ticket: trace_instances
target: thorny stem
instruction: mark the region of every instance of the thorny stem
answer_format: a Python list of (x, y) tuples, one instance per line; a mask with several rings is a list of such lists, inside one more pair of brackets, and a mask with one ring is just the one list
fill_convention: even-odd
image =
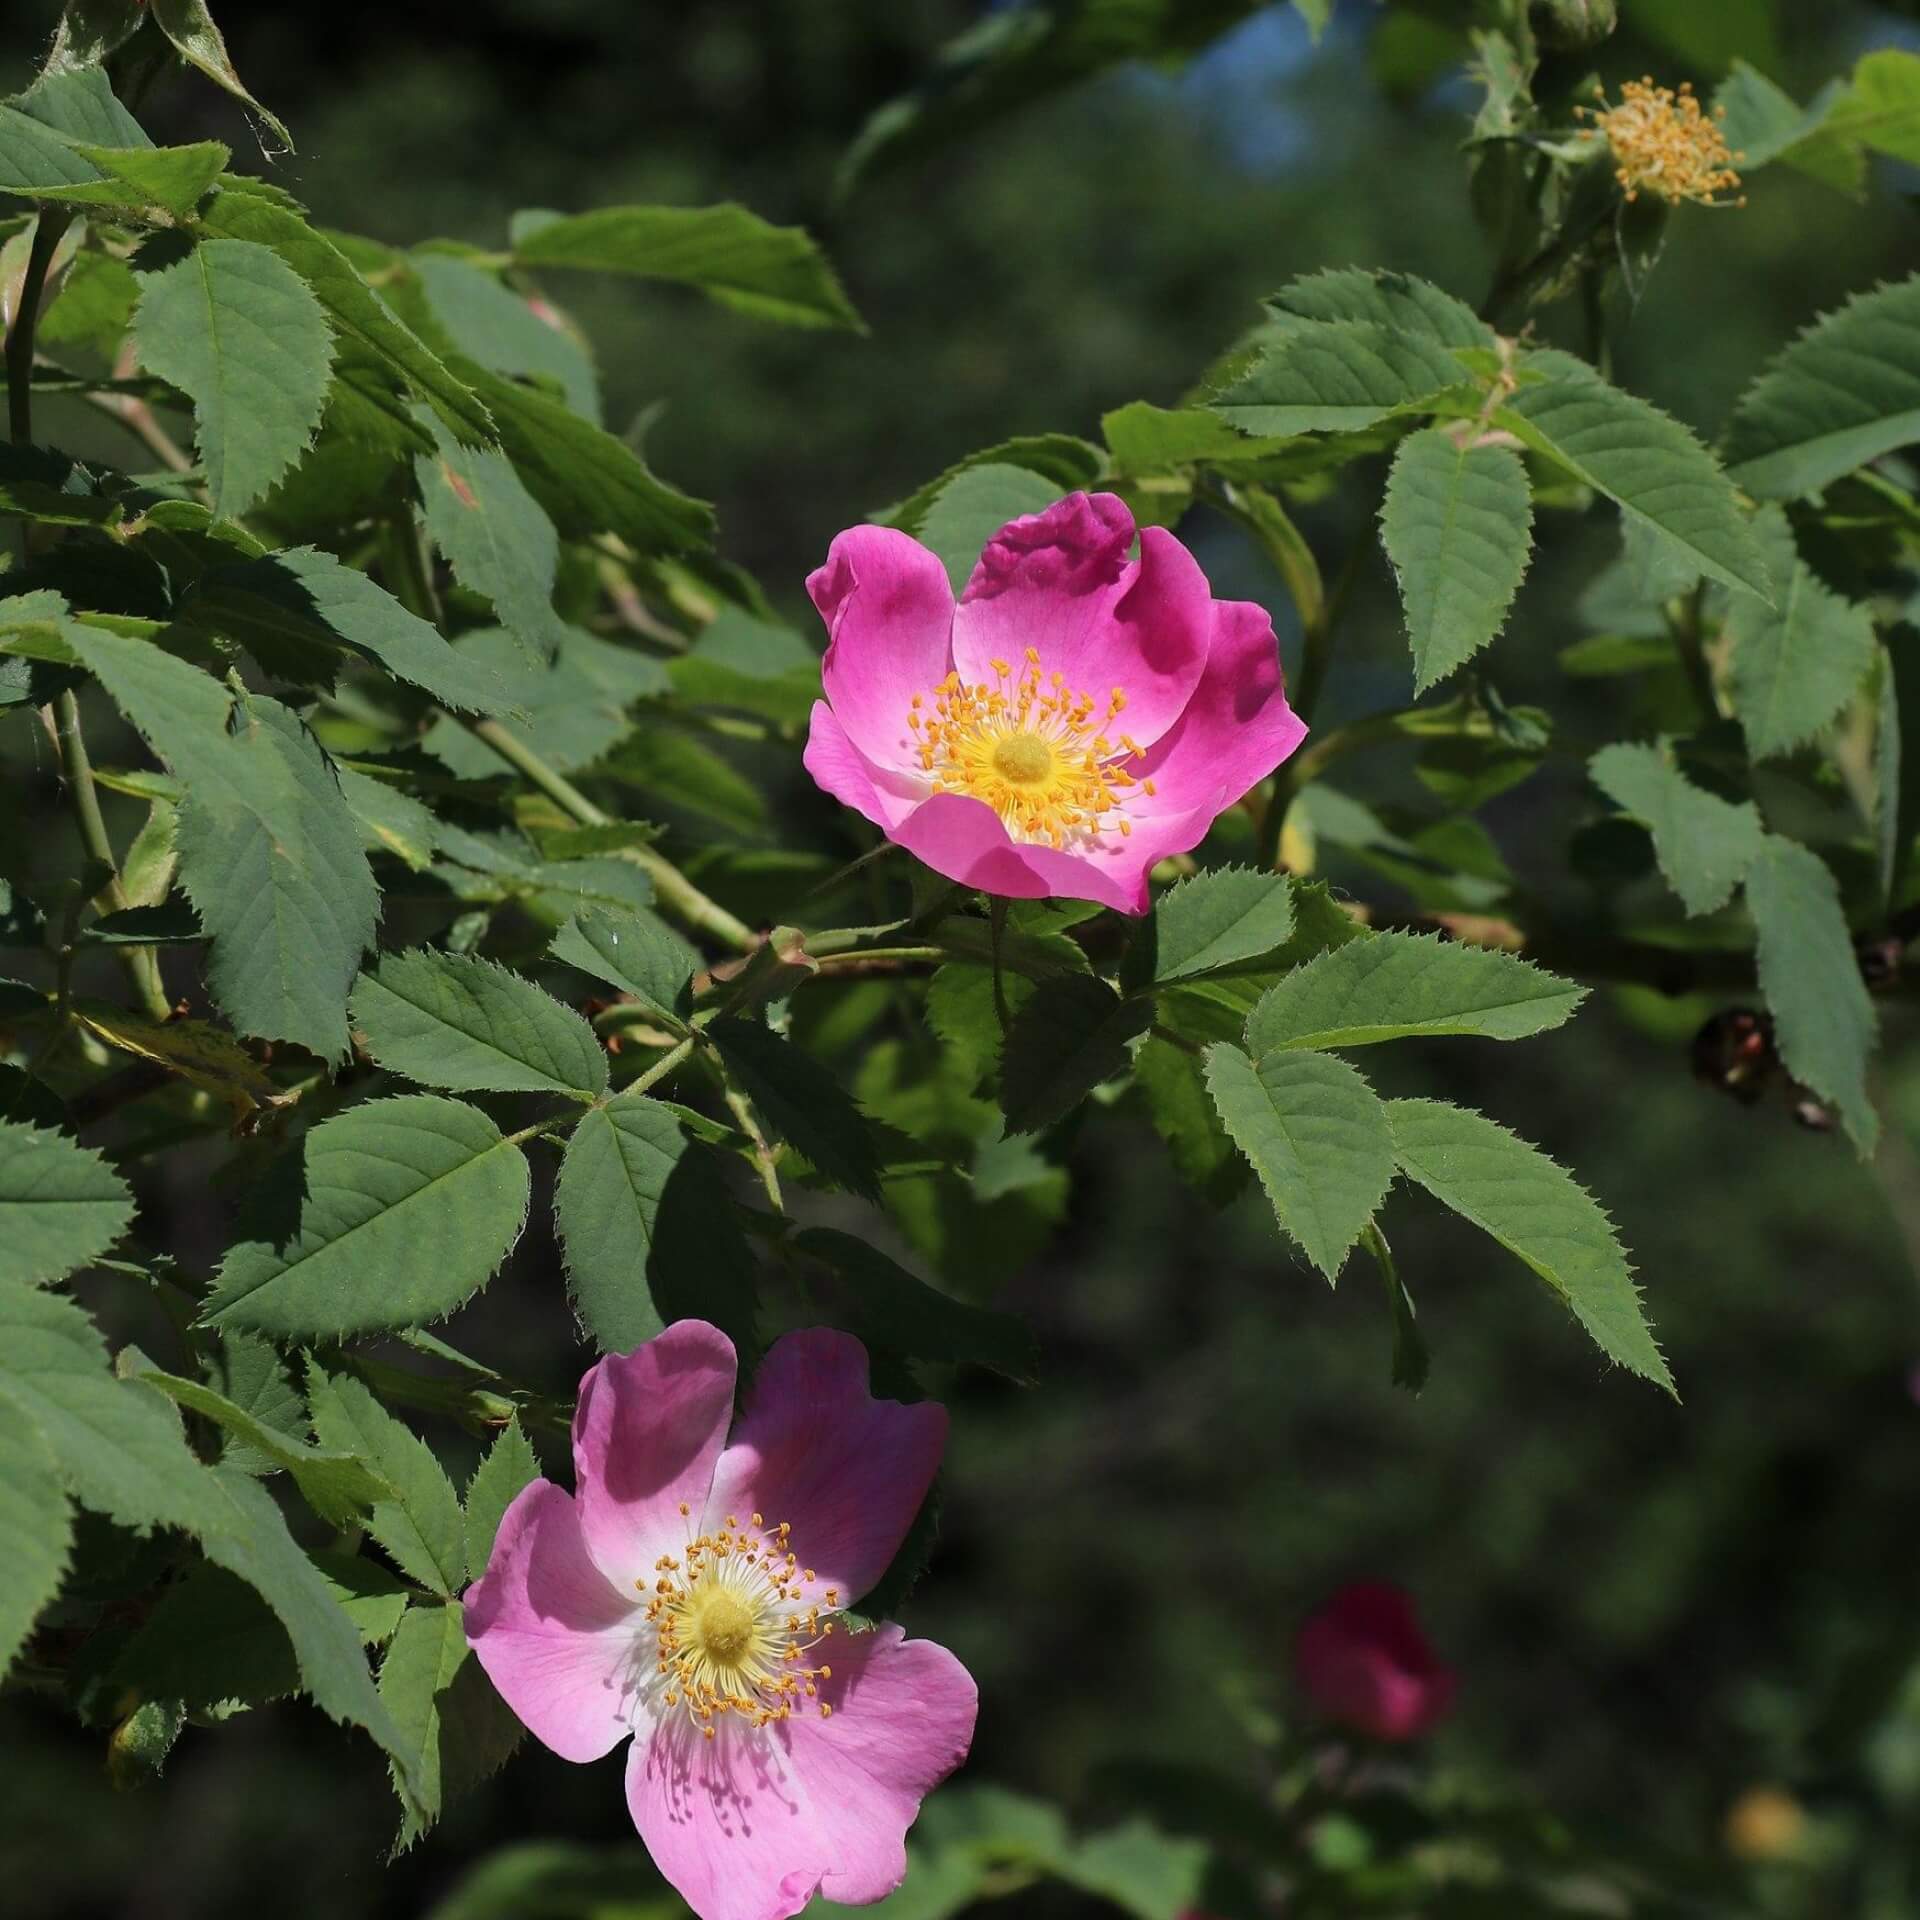
[[(10, 439), (19, 446), (32, 443), (32, 374), (36, 330), (46, 277), (68, 221), (42, 213), (36, 220), (17, 311), (5, 342)], [(54, 711), (43, 715), (58, 750), (67, 793), (86, 853), (109, 876), (99, 893), (117, 910), (127, 904), (99, 803), (76, 694), (71, 688), (60, 695)], [(154, 950), (147, 947), (119, 948), (131, 979), (147, 1011), (157, 1019), (166, 1019), (169, 1009)], [(23, 553), (30, 551), (31, 526), (22, 524)]]

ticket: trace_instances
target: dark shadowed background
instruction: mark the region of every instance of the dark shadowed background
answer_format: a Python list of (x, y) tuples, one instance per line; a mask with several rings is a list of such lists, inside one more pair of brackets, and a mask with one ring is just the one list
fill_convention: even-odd
[[(1889, 1200), (1920, 1208), (1912, 1150), (1897, 1138), (1876, 1173), (1772, 1104), (1748, 1112), (1691, 1081), (1686, 1043), (1712, 1004), (1599, 994), (1569, 1032), (1513, 1050), (1442, 1044), (1389, 1063), (1391, 1085), (1479, 1104), (1577, 1168), (1622, 1225), (1686, 1404), (1605, 1370), (1528, 1273), (1429, 1202), (1401, 1197), (1387, 1219), (1437, 1358), (1418, 1401), (1389, 1386), (1387, 1318), (1370, 1275), (1354, 1269), (1337, 1295), (1281, 1250), (1255, 1196), (1218, 1217), (1172, 1182), (1150, 1136), (1124, 1108), (1085, 1130), (1070, 1218), (1043, 1258), (979, 1276), (1038, 1324), (1049, 1391), (1029, 1397), (973, 1375), (940, 1384), (956, 1415), (942, 1542), (907, 1624), (956, 1648), (983, 1685), (974, 1774), (1089, 1809), (1092, 1771), (1110, 1759), (1237, 1754), (1236, 1693), (1286, 1709), (1286, 1647), (1300, 1616), (1343, 1578), (1392, 1577), (1413, 1588), (1463, 1682), (1441, 1749), (1451, 1764), (1528, 1788), (1586, 1832), (1706, 1856), (1739, 1792), (1767, 1780), (1853, 1819), (1857, 1712), (1884, 1708), (1920, 1654), (1920, 1295)], [(872, 0), (474, 0), (474, 4), (220, 8), (238, 67), (300, 141), (270, 169), (325, 221), (402, 243), (440, 234), (494, 246), (515, 208), (733, 199), (821, 234), (871, 328), (871, 338), (773, 331), (664, 289), (596, 282), (563, 289), (598, 347), (612, 426), (653, 410), (645, 444), (659, 472), (719, 503), (725, 546), (795, 618), (830, 536), (972, 450), (1016, 432), (1094, 430), (1102, 411), (1140, 397), (1170, 404), (1281, 281), (1327, 264), (1392, 264), (1479, 300), (1487, 266), (1457, 159), (1466, 86), (1396, 92), (1367, 0), (1344, 0), (1317, 49), (1294, 12), (1272, 8), (1179, 75), (1123, 71), (833, 202), (835, 163), (872, 108), (911, 82), (975, 8)], [(616, 1764), (575, 1769), (532, 1747), (397, 1866), (382, 1865), (393, 1809), (374, 1749), (291, 1703), (184, 1737), (158, 1786), (116, 1795), (100, 1741), (26, 1699), (0, 1702), (0, 1912), (160, 1920), (420, 1914), (486, 1850), (515, 1838), (614, 1840), (628, 1833)], [(1771, 171), (1744, 212), (1684, 213), (1626, 337), (1615, 375), (1711, 436), (1762, 359), (1815, 312), (1917, 260), (1911, 179), (1884, 176), (1866, 204)], [(1493, 667), (1503, 691), (1578, 722), (1582, 691), (1553, 665), (1608, 536), (1593, 518), (1553, 528)], [(563, 1392), (590, 1356), (565, 1343), (554, 1251), (531, 1240), (449, 1336)], [(1404, 701), (1408, 677), (1389, 579), (1371, 552), (1323, 719)], [(1799, 97), (1911, 26), (1873, 6), (1780, 7), (1776, 71)], [(1582, 806), (1573, 767), (1521, 789), (1490, 816), (1495, 838), (1545, 885), (1576, 890), (1542, 824)], [(159, 140), (221, 136), (256, 163), (243, 117), (203, 84), (171, 81), (145, 114)], [(1292, 644), (1279, 583), (1222, 526), (1185, 527), (1221, 591), (1268, 600)], [(52, 774), (26, 728), (0, 735), (0, 822), (41, 816)], [(221, 1245), (227, 1195), (186, 1186), (141, 1197), (187, 1246)], [(1600, 59), (1606, 73), (1719, 78), (1628, 27)], [(1306, 516), (1324, 563), (1367, 534), (1357, 486)], [(9, 7), (0, 78), (23, 81), (56, 7)], [(1920, 1127), (1907, 1033), (1891, 1027), (1886, 1097)], [(1392, 897), (1376, 874), (1335, 872), (1367, 899)], [(1920, 1723), (1906, 1770), (1920, 1812)]]

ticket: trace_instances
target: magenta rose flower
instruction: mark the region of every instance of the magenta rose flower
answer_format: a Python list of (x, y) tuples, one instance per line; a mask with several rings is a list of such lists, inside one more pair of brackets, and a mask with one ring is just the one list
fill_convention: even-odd
[(903, 532), (864, 524), (841, 533), (807, 587), (829, 630), (821, 701), (814, 706), (804, 763), (818, 784), (948, 879), (1005, 897), (1084, 897), (1135, 915), (1148, 908), (1147, 872), (1159, 859), (1197, 846), (1216, 817), (1290, 756), (1307, 731), (1285, 701), (1272, 621), (1256, 604), (1216, 601), (1196, 561), (1173, 535), (1157, 527), (1139, 532), (1117, 496), (1073, 494), (1038, 514), (1011, 521), (989, 541), (957, 605), (941, 560)]
[(631, 1735), (625, 1782), (632, 1817), (659, 1868), (701, 1920), (785, 1920), (819, 1891), (839, 1903), (868, 1904), (898, 1887), (905, 1874), (904, 1836), (925, 1794), (966, 1758), (978, 1708), (976, 1686), (952, 1653), (892, 1626), (851, 1633), (840, 1615), (887, 1567), (927, 1492), (945, 1444), (944, 1408), (873, 1399), (862, 1344), (829, 1329), (787, 1334), (768, 1350), (730, 1439), (737, 1366), (732, 1342), (706, 1322), (681, 1321), (629, 1355), (604, 1358), (583, 1379), (574, 1425), (575, 1493), (536, 1480), (506, 1509), (487, 1570), (464, 1597), (468, 1641), (506, 1702), (545, 1745), (572, 1762), (597, 1760)]
[(1357, 1583), (1344, 1588), (1305, 1623), (1296, 1642), (1295, 1674), (1302, 1693), (1324, 1718), (1373, 1739), (1396, 1742), (1418, 1738), (1445, 1714), (1453, 1699), (1457, 1676), (1440, 1662), (1420, 1626), (1410, 1597), (1396, 1586)]

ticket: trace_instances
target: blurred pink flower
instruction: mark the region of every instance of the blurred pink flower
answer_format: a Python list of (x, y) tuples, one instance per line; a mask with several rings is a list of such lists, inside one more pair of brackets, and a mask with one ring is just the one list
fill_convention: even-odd
[(1343, 1588), (1303, 1625), (1296, 1644), (1295, 1673), (1301, 1691), (1323, 1718), (1374, 1739), (1398, 1742), (1420, 1737), (1447, 1712), (1454, 1695), (1457, 1676), (1440, 1662), (1419, 1624), (1411, 1598), (1397, 1586), (1357, 1583)]
[(597, 1760), (632, 1735), (625, 1782), (631, 1814), (658, 1867), (702, 1920), (785, 1920), (819, 1891), (836, 1902), (868, 1904), (898, 1887), (905, 1873), (904, 1835), (926, 1794), (967, 1756), (978, 1706), (975, 1684), (950, 1652), (888, 1626), (851, 1634), (837, 1615), (874, 1584), (897, 1550), (931, 1482), (945, 1442), (945, 1410), (871, 1398), (865, 1349), (852, 1337), (819, 1328), (782, 1337), (763, 1360), (729, 1442), (737, 1359), (728, 1337), (702, 1321), (681, 1321), (630, 1355), (605, 1358), (584, 1377), (574, 1424), (575, 1494), (536, 1480), (506, 1509), (487, 1570), (465, 1595), (467, 1638), (505, 1701), (547, 1747), (574, 1762)]
[(1253, 603), (1216, 601), (1193, 556), (1165, 529), (1145, 528), (1133, 560), (1134, 520), (1115, 495), (1074, 493), (1040, 513), (1012, 521), (990, 539), (957, 605), (941, 560), (903, 532), (864, 524), (841, 533), (807, 587), (831, 635), (804, 762), (817, 783), (945, 877), (1001, 896), (1086, 898), (1137, 915), (1148, 907), (1147, 872), (1161, 858), (1196, 847), (1216, 817), (1295, 751), (1307, 729), (1286, 704), (1271, 618)]

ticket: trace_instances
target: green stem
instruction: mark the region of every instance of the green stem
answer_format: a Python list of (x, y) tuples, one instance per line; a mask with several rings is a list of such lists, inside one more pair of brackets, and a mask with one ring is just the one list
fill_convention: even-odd
[(1703, 581), (1693, 592), (1668, 602), (1663, 612), (1683, 668), (1700, 709), (1703, 722), (1710, 723), (1720, 717), (1720, 706), (1710, 663), (1705, 652), (1702, 615), (1705, 586)]
[(680, 1042), (620, 1091), (624, 1094), (641, 1094), (668, 1076), (688, 1058), (694, 1049), (694, 1039), (690, 1036)]
[[(36, 219), (16, 315), (5, 341), (10, 439), (19, 446), (32, 441), (32, 375), (36, 330), (46, 277), (68, 222), (66, 215), (51, 219), (45, 212)], [(117, 910), (127, 903), (100, 807), (76, 694), (70, 688), (59, 696), (55, 715), (49, 716), (70, 804), (87, 856), (105, 870), (107, 878), (99, 893)], [(157, 1019), (166, 1019), (169, 1009), (154, 950), (146, 947), (120, 948), (125, 967), (146, 1009)], [(22, 523), (23, 554), (31, 551), (31, 523)]]

